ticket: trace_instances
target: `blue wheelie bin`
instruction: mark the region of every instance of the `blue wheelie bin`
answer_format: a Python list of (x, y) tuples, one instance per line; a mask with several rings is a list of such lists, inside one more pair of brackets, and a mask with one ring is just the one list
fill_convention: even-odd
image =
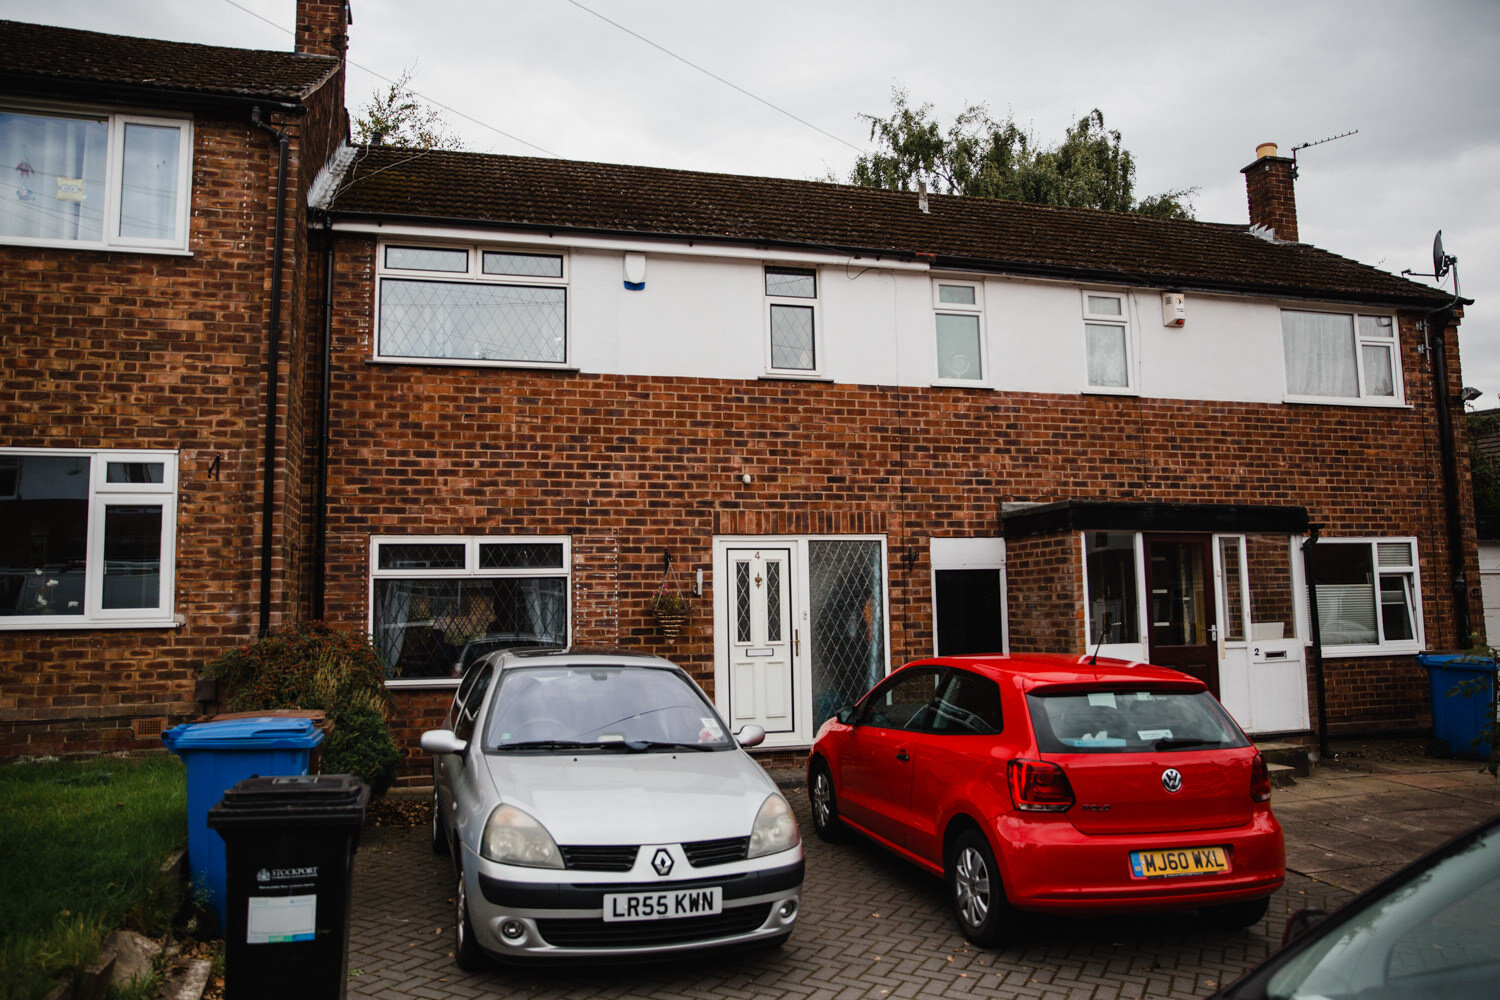
[(1434, 737), (1439, 753), (1445, 748), (1454, 756), (1489, 760), (1491, 753), (1490, 724), (1494, 719), (1496, 662), (1490, 658), (1468, 653), (1424, 653), (1417, 655), (1417, 662), (1427, 670), (1430, 680)]
[(196, 890), (205, 891), (218, 922), (215, 931), (226, 926), (226, 868), (224, 840), (207, 825), (208, 812), (231, 787), (251, 776), (295, 776), (308, 774), (310, 756), (325, 736), (311, 718), (266, 715), (242, 717), (178, 725), (161, 734), (168, 749), (182, 757), (186, 768), (188, 828), (188, 858)]

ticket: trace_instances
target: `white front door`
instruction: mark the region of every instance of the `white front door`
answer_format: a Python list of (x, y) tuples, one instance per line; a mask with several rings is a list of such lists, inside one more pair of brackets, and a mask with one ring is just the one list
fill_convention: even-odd
[(787, 548), (732, 548), (727, 553), (730, 594), (729, 608), (730, 724), (736, 730), (749, 723), (761, 726), (770, 734), (795, 731), (793, 662), (800, 639), (793, 600), (791, 551)]

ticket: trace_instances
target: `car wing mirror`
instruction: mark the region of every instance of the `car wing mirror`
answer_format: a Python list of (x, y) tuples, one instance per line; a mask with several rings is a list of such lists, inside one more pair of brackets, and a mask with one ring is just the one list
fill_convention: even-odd
[(1328, 916), (1328, 911), (1320, 909), (1310, 908), (1299, 910), (1291, 914), (1288, 918), (1283, 932), (1281, 944), (1285, 946), (1305, 934)]
[(760, 725), (745, 725), (735, 735), (736, 740), (741, 747), (750, 748), (760, 745), (766, 737), (766, 732)]
[(838, 710), (834, 717), (840, 724), (847, 725), (853, 725), (855, 718), (855, 706), (847, 706)]
[(423, 750), (429, 753), (441, 755), (463, 753), (467, 747), (467, 741), (458, 738), (452, 730), (442, 729), (425, 731), (421, 736), (420, 743)]

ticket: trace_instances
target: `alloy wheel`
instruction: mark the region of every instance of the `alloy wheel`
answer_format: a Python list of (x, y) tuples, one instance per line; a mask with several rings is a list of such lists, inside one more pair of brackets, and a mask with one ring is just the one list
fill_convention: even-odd
[(830, 826), (832, 818), (832, 792), (830, 779), (826, 772), (820, 769), (814, 776), (812, 794), (812, 803), (815, 815), (815, 821), (818, 828), (823, 829)]
[(979, 928), (987, 918), (990, 907), (990, 874), (984, 858), (973, 847), (964, 846), (956, 859), (954, 875), (954, 886), (955, 900), (961, 919), (972, 928)]

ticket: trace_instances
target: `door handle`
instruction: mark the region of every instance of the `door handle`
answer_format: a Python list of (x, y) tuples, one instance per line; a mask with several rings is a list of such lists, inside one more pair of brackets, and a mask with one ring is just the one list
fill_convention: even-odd
[(907, 751), (904, 747), (897, 751), (895, 756), (898, 761), (906, 762), (910, 759)]
[(794, 656), (800, 656), (800, 630), (794, 628), (794, 637), (793, 641), (794, 649)]

